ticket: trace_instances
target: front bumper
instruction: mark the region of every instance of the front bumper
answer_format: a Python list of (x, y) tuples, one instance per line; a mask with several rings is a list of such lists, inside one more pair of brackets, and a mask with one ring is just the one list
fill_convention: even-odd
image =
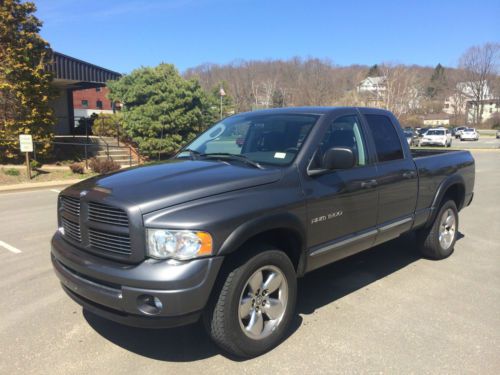
[(420, 141), (420, 146), (446, 146), (446, 142), (436, 141)]
[[(146, 260), (136, 265), (123, 264), (97, 257), (81, 250), (66, 242), (57, 232), (53, 237), (51, 257), (54, 270), (68, 295), (85, 308), (92, 312), (105, 318), (127, 325), (152, 328), (163, 328), (188, 324), (196, 321), (207, 302), (224, 258), (217, 257), (198, 259), (186, 262)], [(158, 298), (161, 302), (162, 309), (154, 314), (142, 312), (140, 302), (144, 295)]]

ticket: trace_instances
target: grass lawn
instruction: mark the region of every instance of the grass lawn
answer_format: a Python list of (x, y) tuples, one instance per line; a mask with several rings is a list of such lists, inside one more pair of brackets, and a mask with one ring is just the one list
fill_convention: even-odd
[[(91, 171), (84, 174), (76, 174), (71, 172), (71, 170), (48, 170), (38, 169), (40, 170), (32, 170), (32, 177), (30, 181), (27, 177), (27, 173), (25, 168), (21, 169), (5, 167), (0, 167), (0, 185), (6, 185), (33, 182), (41, 182), (56, 181), (76, 179), (84, 179), (97, 175)], [(20, 175), (9, 175), (13, 171), (18, 171)]]

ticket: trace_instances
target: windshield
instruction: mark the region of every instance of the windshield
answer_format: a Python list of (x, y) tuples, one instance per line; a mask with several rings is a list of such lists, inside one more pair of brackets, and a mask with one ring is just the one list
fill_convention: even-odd
[(463, 131), (468, 132), (473, 132), (476, 130), (472, 128), (468, 128)]
[(430, 130), (428, 131), (427, 131), (426, 135), (445, 135), (444, 130)]
[(413, 132), (409, 131), (405, 131), (404, 133), (406, 137), (411, 137), (413, 136)]
[(218, 123), (203, 133), (196, 139), (188, 145), (178, 154), (177, 158), (190, 157), (193, 152), (200, 157), (219, 154), (243, 156), (247, 159), (258, 163), (280, 165), (286, 165), (291, 163), (300, 149), (311, 128), (318, 121), (319, 115), (285, 114), (249, 114), (233, 116)]

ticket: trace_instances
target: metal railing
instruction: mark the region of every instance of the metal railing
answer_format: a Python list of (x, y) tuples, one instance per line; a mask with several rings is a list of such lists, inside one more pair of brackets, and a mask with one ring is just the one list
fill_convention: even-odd
[[(129, 166), (141, 164), (144, 160), (139, 151), (128, 145), (115, 146), (103, 141), (97, 137), (88, 137), (69, 136), (56, 138), (65, 138), (70, 141), (54, 141), (46, 142), (33, 140), (33, 151), (31, 154), (32, 159), (41, 162), (47, 163), (70, 162), (84, 162), (87, 168), (90, 159), (94, 158), (112, 160), (120, 164)], [(19, 140), (13, 139), (0, 139), (0, 153), (3, 154), (8, 147), (11, 152), (17, 152), (19, 158), (10, 158), (21, 161), (23, 156), (19, 149)], [(51, 151), (45, 155), (41, 155), (41, 150), (47, 145), (51, 146)], [(15, 145), (15, 149), (6, 145), (7, 142)], [(85, 142), (92, 139), (96, 139), (96, 142)], [(84, 142), (74, 141), (80, 139)]]

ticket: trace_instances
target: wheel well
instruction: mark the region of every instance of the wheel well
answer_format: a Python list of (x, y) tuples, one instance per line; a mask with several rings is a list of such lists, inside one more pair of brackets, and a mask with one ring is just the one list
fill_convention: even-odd
[(455, 202), (456, 206), (459, 211), (462, 207), (465, 197), (465, 189), (463, 185), (461, 184), (454, 184), (449, 187), (448, 188), (442, 198), (441, 203), (444, 203), (446, 200), (451, 199)]
[(246, 247), (252, 244), (266, 244), (271, 245), (284, 252), (288, 255), (295, 269), (298, 269), (302, 248), (302, 239), (299, 233), (292, 229), (284, 228), (277, 228), (262, 232), (246, 240), (240, 249), (236, 250), (233, 254), (238, 254), (242, 247)]

